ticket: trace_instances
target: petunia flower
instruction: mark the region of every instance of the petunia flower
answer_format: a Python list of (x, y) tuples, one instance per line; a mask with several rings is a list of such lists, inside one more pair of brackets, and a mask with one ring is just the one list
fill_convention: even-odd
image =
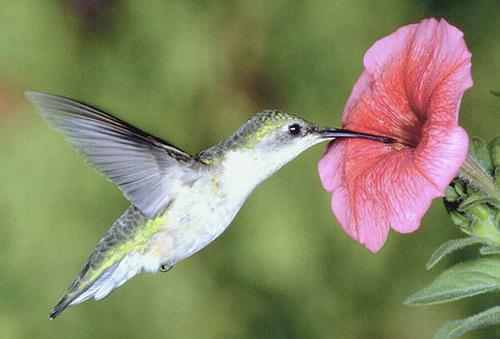
[(323, 187), (332, 194), (331, 208), (345, 232), (373, 252), (377, 252), (383, 245), (391, 228), (401, 233), (409, 233), (418, 229), (422, 218), (434, 198), (443, 196), (445, 189), (457, 173), (466, 156), (468, 149), (468, 138), (466, 133), (458, 124), (458, 111), (464, 91), (472, 86), (470, 53), (465, 44), (462, 32), (444, 20), (427, 19), (419, 23), (402, 27), (392, 34), (376, 42), (364, 56), (364, 70), (354, 87), (343, 113), (343, 128), (392, 137), (400, 143), (386, 144), (360, 139), (339, 140), (330, 144), (319, 163), (319, 173)]

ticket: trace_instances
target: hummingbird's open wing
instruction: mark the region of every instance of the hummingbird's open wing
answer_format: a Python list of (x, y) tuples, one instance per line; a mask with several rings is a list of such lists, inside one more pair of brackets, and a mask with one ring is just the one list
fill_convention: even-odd
[(195, 181), (199, 176), (199, 163), (188, 154), (170, 144), (94, 107), (68, 98), (35, 92), (27, 92), (26, 96), (39, 110), (41, 114), (50, 124), (63, 133), (78, 150), (83, 153), (90, 163), (103, 173), (114, 183), (118, 186), (128, 200), (148, 217), (152, 217), (164, 209), (175, 196), (177, 191), (182, 185)]

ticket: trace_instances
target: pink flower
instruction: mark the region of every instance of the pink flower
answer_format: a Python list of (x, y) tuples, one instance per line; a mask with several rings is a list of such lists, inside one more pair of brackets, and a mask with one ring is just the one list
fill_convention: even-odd
[(402, 234), (416, 231), (433, 198), (442, 196), (449, 183), (456, 175), (468, 152), (468, 138), (466, 133), (458, 124), (458, 111), (464, 91), (472, 86), (470, 54), (463, 39), (463, 33), (443, 20), (427, 19), (419, 23), (402, 27), (392, 34), (376, 42), (364, 56), (364, 70), (354, 87), (343, 113), (343, 128), (393, 137), (402, 143), (386, 144), (360, 139), (346, 139), (332, 142), (319, 163), (319, 174), (324, 188), (332, 194), (331, 208), (346, 233), (373, 252), (377, 252), (383, 245), (391, 227)]

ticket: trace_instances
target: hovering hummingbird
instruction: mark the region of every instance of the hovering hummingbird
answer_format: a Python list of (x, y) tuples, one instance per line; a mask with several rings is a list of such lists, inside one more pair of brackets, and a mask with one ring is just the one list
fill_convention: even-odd
[(72, 145), (95, 167), (116, 185), (132, 205), (116, 220), (100, 240), (77, 276), (50, 314), (49, 319), (53, 319), (70, 305), (75, 305), (90, 299), (99, 300), (140, 272), (168, 271), (177, 263), (199, 251), (218, 237), (229, 225), (249, 195), (259, 184), (301, 153), (315, 144), (340, 138), (364, 138), (389, 143), (394, 141), (390, 138), (341, 129), (321, 128), (294, 115), (274, 110), (257, 113), (246, 122), (229, 138), (193, 156), (165, 141), (141, 130), (97, 108), (69, 98), (28, 91), (25, 96), (37, 107), (41, 114), (51, 125), (64, 134)]

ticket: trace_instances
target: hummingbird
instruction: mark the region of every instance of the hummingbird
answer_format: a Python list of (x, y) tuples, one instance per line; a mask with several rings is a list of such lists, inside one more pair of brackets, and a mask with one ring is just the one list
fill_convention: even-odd
[(91, 299), (100, 300), (140, 272), (167, 272), (176, 264), (204, 248), (226, 230), (248, 197), (257, 186), (301, 153), (316, 144), (341, 138), (363, 138), (388, 143), (394, 142), (392, 138), (342, 129), (322, 128), (297, 116), (277, 110), (269, 110), (255, 114), (227, 139), (196, 154), (191, 155), (161, 138), (152, 135), (98, 108), (70, 98), (37, 92), (26, 92), (27, 99), (32, 102), (46, 121), (57, 130), (85, 157), (87, 161), (120, 189), (130, 205), (111, 226), (100, 240), (79, 273), (49, 315), (52, 320), (68, 307)]

